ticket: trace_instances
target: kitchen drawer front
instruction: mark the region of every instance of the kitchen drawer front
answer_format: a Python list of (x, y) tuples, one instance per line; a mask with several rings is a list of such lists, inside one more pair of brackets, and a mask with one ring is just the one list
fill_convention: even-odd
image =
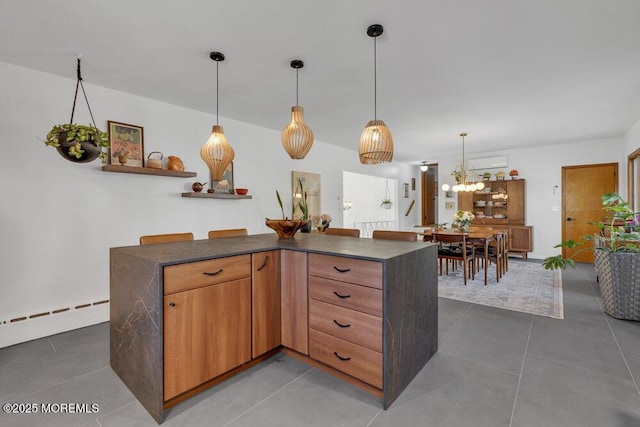
[(374, 288), (382, 289), (382, 262), (368, 261), (357, 259), (326, 255), (316, 254), (309, 254), (309, 274), (312, 276), (323, 277), (345, 282), (357, 284)]
[(242, 255), (174, 265), (164, 267), (164, 295), (182, 291), (244, 278), (251, 277), (251, 254)]
[(380, 353), (382, 352), (382, 319), (378, 317), (312, 299), (309, 302), (309, 327), (370, 349)]
[(377, 388), (382, 390), (382, 354), (310, 328), (309, 343), (309, 353), (310, 357), (347, 374), (352, 376)]
[(326, 302), (373, 315), (375, 316), (382, 317), (382, 290), (337, 281), (324, 278), (310, 276), (309, 279), (309, 298)]

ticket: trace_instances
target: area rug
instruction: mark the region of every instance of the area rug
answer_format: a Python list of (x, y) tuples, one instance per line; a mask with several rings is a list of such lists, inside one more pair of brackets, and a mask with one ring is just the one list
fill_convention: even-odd
[(449, 275), (439, 276), (439, 296), (446, 298), (542, 316), (563, 319), (563, 299), (561, 273), (557, 270), (545, 270), (540, 262), (514, 260), (509, 259), (509, 271), (505, 273), (496, 284), (495, 264), (490, 266), (488, 272), (488, 284), (484, 286), (484, 271), (480, 270), (475, 276), (475, 280), (468, 279), (465, 287), (463, 280), (461, 266), (455, 271), (449, 270)]

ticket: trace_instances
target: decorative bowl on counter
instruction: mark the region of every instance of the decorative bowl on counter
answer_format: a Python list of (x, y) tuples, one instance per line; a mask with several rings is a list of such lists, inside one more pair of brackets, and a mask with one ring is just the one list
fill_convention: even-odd
[(307, 220), (270, 219), (266, 218), (265, 223), (267, 226), (275, 231), (281, 239), (287, 239), (294, 238), (295, 233), (301, 228), (307, 225)]
[(247, 194), (249, 190), (246, 188), (236, 188), (235, 190), (236, 194), (241, 195), (245, 195)]

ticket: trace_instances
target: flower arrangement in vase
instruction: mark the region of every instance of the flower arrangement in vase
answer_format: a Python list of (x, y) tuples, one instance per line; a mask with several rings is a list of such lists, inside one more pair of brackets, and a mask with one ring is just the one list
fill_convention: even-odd
[(468, 231), (470, 223), (475, 217), (473, 213), (469, 211), (458, 210), (454, 215), (453, 220), (453, 225), (457, 225), (460, 230), (464, 232)]

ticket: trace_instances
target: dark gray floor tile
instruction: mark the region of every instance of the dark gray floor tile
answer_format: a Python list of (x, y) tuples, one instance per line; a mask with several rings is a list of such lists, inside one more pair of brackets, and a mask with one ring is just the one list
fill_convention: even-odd
[(101, 427), (157, 427), (158, 425), (155, 421), (138, 401), (137, 401), (98, 418), (98, 421)]
[(251, 410), (228, 424), (231, 427), (249, 426), (254, 427), (329, 427), (334, 426), (349, 427), (365, 427), (381, 409), (380, 399), (362, 391), (324, 372), (315, 369), (296, 380), (278, 393), (270, 397)]
[(530, 327), (532, 315), (483, 306), (473, 305), (465, 314), (463, 318), (450, 330), (439, 347), (439, 351), (506, 370), (513, 373), (520, 373)]
[(640, 361), (640, 322), (636, 321), (620, 320), (607, 316), (608, 321), (622, 350), (623, 354), (625, 358)]
[[(94, 372), (80, 376), (52, 387), (41, 390), (18, 399), (14, 403), (33, 403), (52, 406), (41, 406), (39, 413), (18, 415), (10, 414), (0, 414), (0, 425), (8, 427), (31, 426), (44, 426), (53, 427), (80, 426), (94, 420), (101, 415), (119, 408), (135, 401), (135, 398), (110, 368), (104, 368)], [(47, 409), (55, 411), (60, 407), (56, 404), (66, 404), (71, 403), (88, 406), (79, 409), (78, 413), (70, 413), (63, 411), (44, 413)], [(98, 407), (90, 406), (94, 404)]]
[[(640, 361), (632, 360), (626, 360), (632, 375), (635, 381), (636, 386), (640, 388)], [(638, 390), (638, 391), (640, 395), (640, 390)]]
[(91, 359), (103, 366), (109, 365), (109, 322), (99, 324), (51, 336), (50, 340), (57, 354), (72, 354)]
[(528, 349), (528, 353), (576, 366), (594, 370), (627, 379), (629, 375), (622, 356), (606, 322), (604, 318), (599, 322), (579, 322), (566, 320), (562, 321), (537, 316), (534, 320)]
[(518, 376), (504, 371), (438, 352), (389, 409), (380, 413), (371, 424), (371, 427), (405, 426), (490, 427), (508, 427), (512, 411), (518, 380)]
[(27, 363), (34, 362), (46, 363), (47, 359), (54, 354), (54, 350), (47, 337), (0, 349), (0, 376), (6, 369), (12, 369), (16, 366)]
[(175, 426), (222, 426), (243, 413), (289, 384), (312, 369), (309, 365), (287, 356), (280, 354), (206, 391), (195, 397), (184, 402), (172, 409), (164, 425), (168, 427)]
[(456, 322), (461, 318), (464, 313), (471, 305), (470, 303), (446, 298), (439, 298), (438, 301), (439, 307), (438, 320), (439, 338), (441, 340)]
[(640, 425), (640, 397), (631, 380), (620, 378), (527, 354), (526, 361), (514, 413), (512, 427), (567, 426), (596, 427), (610, 426), (621, 427), (631, 427)]

